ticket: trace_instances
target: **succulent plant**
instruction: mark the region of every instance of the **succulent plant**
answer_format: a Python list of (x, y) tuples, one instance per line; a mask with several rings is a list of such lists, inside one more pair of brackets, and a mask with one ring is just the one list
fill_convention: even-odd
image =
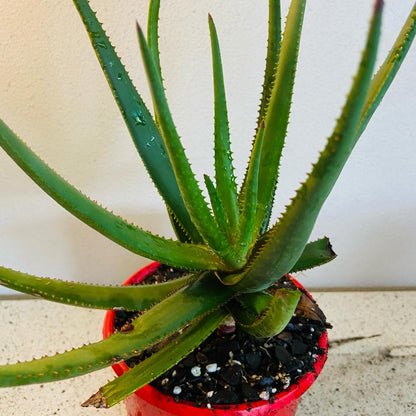
[(292, 0), (282, 35), (279, 0), (269, 0), (269, 29), (265, 75), (254, 139), (243, 183), (238, 189), (233, 169), (220, 51), (214, 21), (209, 17), (212, 52), (215, 106), (215, 178), (204, 177), (209, 198), (207, 202), (192, 171), (172, 119), (165, 94), (159, 61), (158, 30), (159, 0), (150, 0), (147, 39), (138, 25), (138, 39), (152, 95), (155, 115), (151, 115), (134, 86), (87, 0), (74, 0), (111, 89), (136, 147), (148, 172), (164, 201), (177, 237), (175, 241), (151, 234), (110, 212), (77, 190), (43, 162), (4, 122), (0, 120), (0, 144), (15, 162), (48, 194), (67, 210), (94, 229), (134, 253), (189, 271), (184, 277), (157, 285), (107, 287), (38, 277), (6, 268), (0, 267), (0, 284), (53, 301), (92, 308), (138, 310), (144, 312), (131, 323), (129, 331), (118, 332), (106, 339), (57, 355), (27, 362), (0, 366), (0, 386), (10, 386), (48, 382), (77, 376), (100, 369), (131, 357), (177, 333), (174, 343), (167, 342), (150, 357), (122, 376), (102, 387), (94, 397), (93, 404), (103, 407), (111, 406), (164, 372), (197, 346), (230, 315), (246, 332), (259, 337), (273, 336), (284, 328), (293, 314), (301, 295), (299, 290), (275, 287), (283, 275), (323, 264), (333, 259), (335, 255), (326, 237), (313, 242), (308, 242), (315, 220), (352, 150), (393, 79), (410, 46), (416, 31), (416, 4), (412, 10), (388, 56), (378, 71), (373, 75), (381, 23), (382, 1), (376, 1), (367, 39), (358, 70), (336, 126), (313, 168), (276, 224), (269, 224), (277, 183), (281, 155), (287, 130), (303, 18), (306, 0)]

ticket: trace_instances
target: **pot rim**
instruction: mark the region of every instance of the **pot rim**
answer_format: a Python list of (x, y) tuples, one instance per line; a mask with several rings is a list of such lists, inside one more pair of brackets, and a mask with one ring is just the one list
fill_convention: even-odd
[[(267, 406), (277, 409), (285, 407), (291, 402), (299, 398), (312, 384), (321, 372), (327, 358), (328, 346), (327, 330), (321, 336), (318, 342), (318, 346), (324, 350), (323, 354), (318, 356), (313, 370), (305, 374), (287, 389), (277, 394), (272, 402), (265, 400), (261, 400), (253, 402), (233, 405), (212, 405), (211, 410), (206, 407), (202, 407), (194, 406), (193, 403), (182, 400), (174, 401), (174, 398), (158, 391), (149, 384), (135, 391), (136, 394), (152, 403), (158, 402), (159, 407), (161, 403), (166, 403), (170, 406), (175, 404), (201, 411), (205, 410), (210, 412), (214, 409), (222, 414), (221, 410), (229, 411), (231, 409), (237, 411), (256, 409)], [(155, 271), (161, 263), (157, 262), (153, 262), (140, 269), (127, 279), (123, 284), (123, 286), (129, 285), (131, 281), (143, 280), (149, 274)], [(105, 338), (114, 333), (113, 323), (116, 312), (115, 310), (108, 310), (105, 316), (103, 328), (103, 337)], [(130, 369), (125, 362), (121, 362), (112, 366), (115, 373), (119, 376)], [(304, 290), (308, 296), (312, 299), (312, 297), (296, 279), (292, 279), (294, 284)]]

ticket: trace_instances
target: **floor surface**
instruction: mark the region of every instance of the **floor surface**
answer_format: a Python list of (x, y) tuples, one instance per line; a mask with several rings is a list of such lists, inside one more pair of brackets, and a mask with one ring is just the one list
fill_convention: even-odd
[[(331, 346), (326, 366), (314, 385), (306, 392), (298, 409), (297, 416), (416, 416), (416, 291), (383, 291), (379, 292), (313, 292), (314, 296), (334, 327), (329, 334)], [(39, 300), (0, 300), (0, 364), (39, 357), (45, 354), (50, 354), (100, 339), (103, 312), (71, 307)], [(49, 384), (0, 389), (0, 415), (5, 416), (85, 416), (89, 415), (126, 416), (126, 412), (122, 404), (107, 410), (99, 410), (80, 407), (80, 403), (86, 399), (108, 380), (113, 378), (112, 369), (106, 369), (80, 378)], [(40, 326), (34, 327), (33, 318), (38, 320)]]

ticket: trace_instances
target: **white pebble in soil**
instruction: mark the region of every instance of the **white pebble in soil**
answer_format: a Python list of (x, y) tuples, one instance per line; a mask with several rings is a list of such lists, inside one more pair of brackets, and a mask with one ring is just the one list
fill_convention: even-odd
[(182, 390), (180, 386), (175, 386), (173, 389), (173, 394), (178, 395), (182, 392)]
[(216, 372), (218, 368), (217, 363), (213, 363), (206, 365), (206, 371), (209, 373), (214, 373)]
[(193, 376), (198, 377), (201, 375), (201, 368), (199, 366), (195, 366), (191, 368), (191, 372)]
[(269, 400), (270, 397), (269, 392), (265, 391), (262, 391), (259, 395), (259, 397), (263, 400)]

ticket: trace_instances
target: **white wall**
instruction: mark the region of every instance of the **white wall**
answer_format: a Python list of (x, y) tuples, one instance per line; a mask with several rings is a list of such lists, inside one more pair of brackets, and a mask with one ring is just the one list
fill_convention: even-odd
[[(140, 163), (102, 74), (79, 17), (71, 1), (27, 0), (16, 2), (0, 0), (0, 114), (3, 119), (61, 174), (92, 197), (125, 217), (156, 233), (172, 235), (163, 206)], [(303, 274), (302, 281), (309, 287), (336, 286), (395, 286), (415, 284), (416, 208), (415, 129), (416, 49), (414, 45), (395, 82), (344, 170), (315, 227), (313, 238), (329, 235), (339, 258), (328, 266)], [(255, 122), (265, 54), (267, 3), (250, 0), (208, 1), (162, 1), (161, 22), (161, 48), (166, 86), (176, 123), (199, 178), (203, 172), (211, 173), (213, 119), (209, 40), (206, 15), (210, 11), (216, 23), (222, 48), (229, 105), (229, 115), (238, 179), (242, 177)], [(291, 122), (283, 161), (276, 217), (305, 176), (334, 125), (357, 65), (373, 1), (313, 0), (307, 6)], [(72, 279), (118, 283), (146, 262), (111, 242), (75, 219), (40, 191), (1, 150), (0, 191), (1, 195), (0, 242), (0, 264), (36, 274)], [(93, 5), (146, 102), (150, 102), (136, 41), (135, 18), (145, 25), (147, 0), (109, 1), (93, 0)], [(412, 6), (413, 0), (386, 0), (380, 58), (384, 57)], [(288, 1), (283, 1), (283, 12), (287, 11)]]

